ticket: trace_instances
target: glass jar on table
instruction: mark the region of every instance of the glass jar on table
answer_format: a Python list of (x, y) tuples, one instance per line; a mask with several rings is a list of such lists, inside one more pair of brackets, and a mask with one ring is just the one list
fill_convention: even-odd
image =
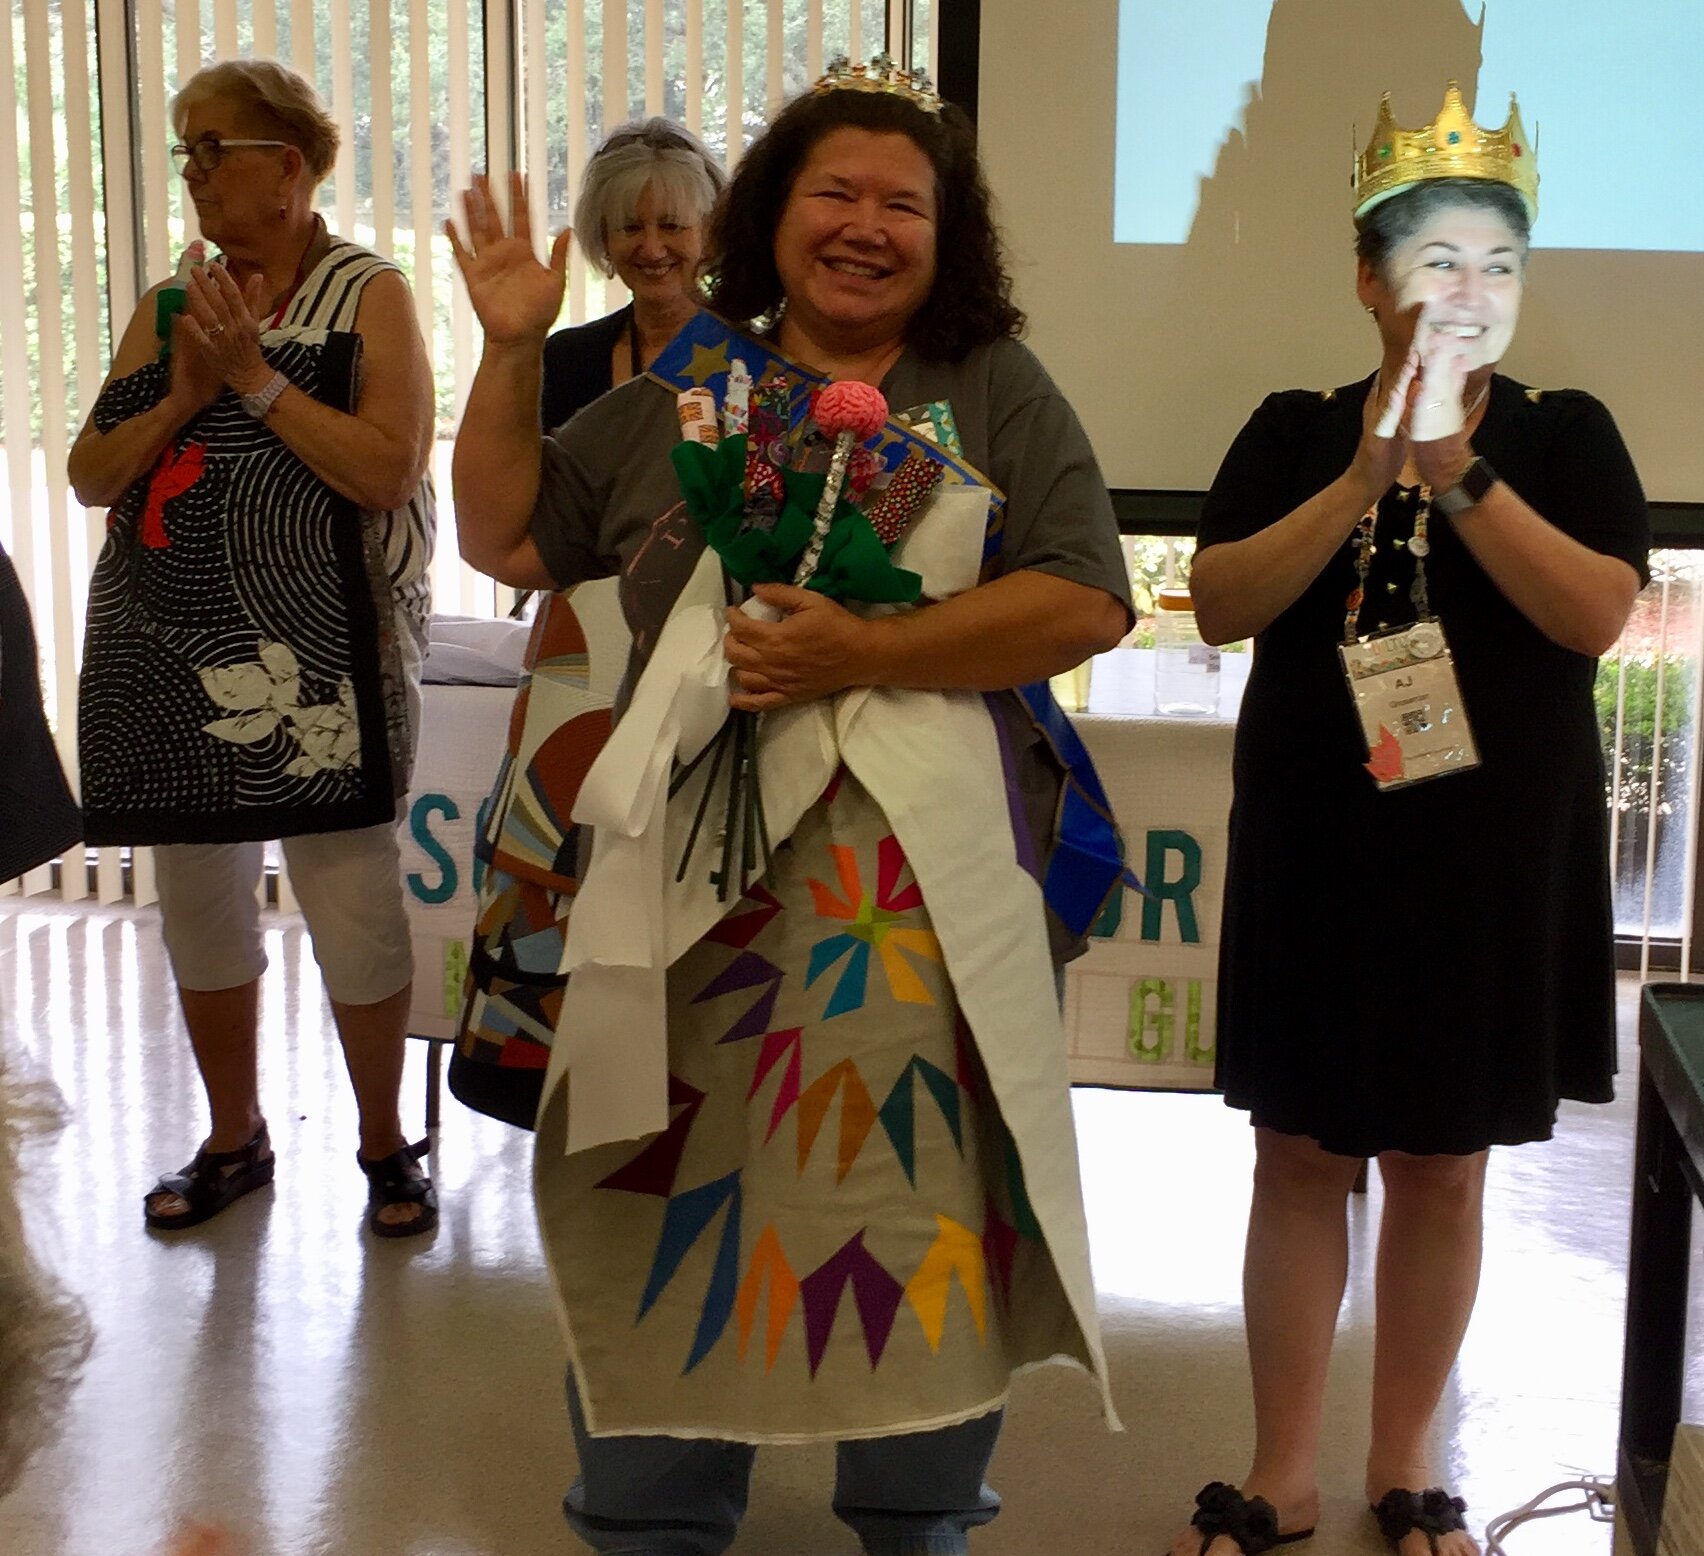
[(1154, 622), (1155, 650), (1155, 708), (1162, 716), (1203, 717), (1215, 715), (1219, 708), (1220, 676), (1220, 649), (1203, 641), (1195, 617), (1191, 595), (1186, 588), (1157, 589)]

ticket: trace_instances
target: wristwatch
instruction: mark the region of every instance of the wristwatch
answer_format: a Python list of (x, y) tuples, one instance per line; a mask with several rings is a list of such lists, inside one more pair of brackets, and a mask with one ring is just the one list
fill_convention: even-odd
[(275, 371), (272, 377), (256, 392), (239, 396), (243, 410), (258, 420), (264, 420), (277, 400), (290, 385), (290, 380), (280, 371)]
[(1494, 470), (1483, 457), (1476, 457), (1466, 470), (1456, 485), (1444, 491), (1433, 493), (1433, 507), (1453, 518), (1482, 501), (1499, 478)]

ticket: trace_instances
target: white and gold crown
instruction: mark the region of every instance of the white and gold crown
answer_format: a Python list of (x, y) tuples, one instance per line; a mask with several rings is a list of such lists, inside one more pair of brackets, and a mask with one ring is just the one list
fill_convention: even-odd
[(1433, 123), (1412, 130), (1399, 127), (1392, 113), (1390, 93), (1383, 96), (1371, 139), (1355, 163), (1352, 180), (1354, 217), (1358, 220), (1378, 203), (1425, 180), (1453, 178), (1479, 179), (1504, 183), (1521, 194), (1530, 219), (1536, 218), (1539, 176), (1535, 152), (1522, 125), (1517, 102), (1511, 92), (1508, 120), (1500, 130), (1483, 129), (1467, 111), (1457, 81), (1448, 82), (1442, 109)]
[(854, 64), (844, 55), (836, 57), (829, 62), (826, 72), (812, 87), (813, 94), (841, 90), (852, 90), (901, 96), (926, 112), (938, 114), (944, 105), (927, 74), (900, 69), (886, 52), (881, 52), (872, 57), (868, 64)]

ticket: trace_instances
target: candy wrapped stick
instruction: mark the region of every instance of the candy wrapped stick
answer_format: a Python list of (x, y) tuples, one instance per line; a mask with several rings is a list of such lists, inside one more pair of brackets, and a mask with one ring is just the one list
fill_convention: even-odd
[(746, 433), (749, 429), (749, 411), (753, 382), (744, 359), (735, 358), (731, 363), (723, 407), (723, 434), (729, 437)]
[(683, 440), (714, 447), (720, 440), (713, 392), (705, 388), (690, 388), (677, 394), (677, 416)]
[(860, 501), (869, 490), (884, 468), (881, 456), (872, 450), (861, 445), (853, 449), (848, 471), (847, 486), (855, 502)]
[(884, 545), (891, 547), (900, 537), (942, 478), (943, 466), (914, 449), (906, 458), (868, 512), (872, 527)]
[(768, 380), (750, 393), (748, 417), (749, 421), (744, 482), (745, 508), (754, 521), (766, 516), (760, 511), (772, 502), (777, 512), (785, 493), (780, 471), (786, 464), (787, 390), (784, 381)]
[(813, 412), (819, 431), (835, 440), (830, 467), (814, 518), (813, 535), (803, 554), (793, 582), (803, 587), (814, 574), (820, 561), (855, 446), (878, 433), (888, 418), (888, 405), (879, 388), (852, 380), (832, 382), (818, 392)]

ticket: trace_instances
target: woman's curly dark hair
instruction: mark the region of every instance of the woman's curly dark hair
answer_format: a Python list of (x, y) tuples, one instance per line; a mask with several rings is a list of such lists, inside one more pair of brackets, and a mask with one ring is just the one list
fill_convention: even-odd
[(906, 342), (932, 361), (957, 362), (975, 347), (1022, 334), (1027, 320), (1011, 299), (1011, 286), (970, 119), (950, 104), (932, 115), (899, 95), (841, 89), (807, 93), (787, 106), (744, 156), (709, 222), (706, 290), (710, 308), (727, 319), (748, 322), (777, 316), (785, 297), (774, 257), (775, 234), (794, 183), (812, 148), (827, 134), (844, 127), (906, 135), (928, 156), (936, 175), (937, 225), (936, 277), (930, 292), (906, 328)]

